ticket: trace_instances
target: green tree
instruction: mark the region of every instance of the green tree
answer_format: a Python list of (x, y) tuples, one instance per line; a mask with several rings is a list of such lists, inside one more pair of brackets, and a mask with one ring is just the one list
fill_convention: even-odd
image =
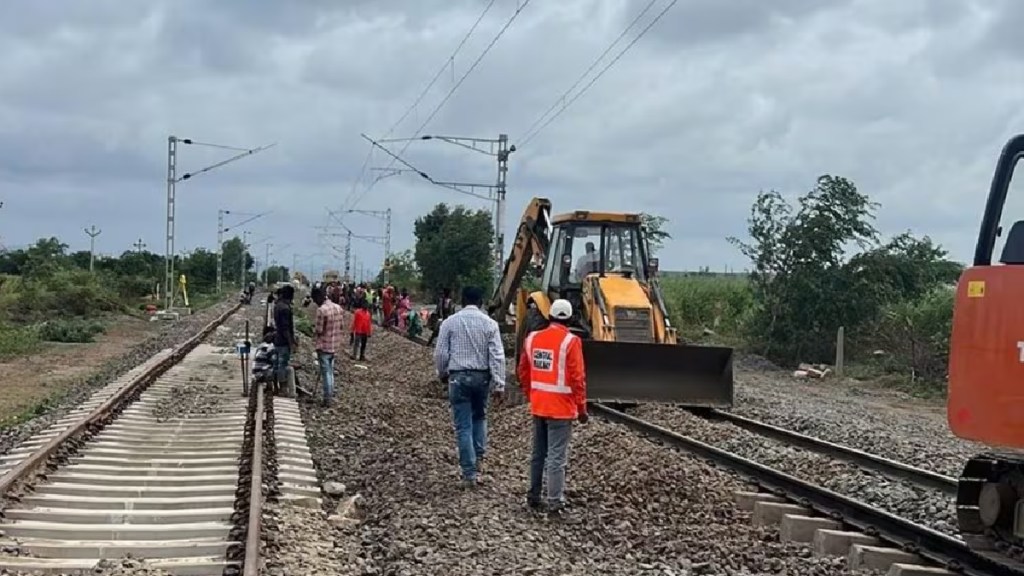
[(286, 282), (290, 280), (289, 269), (288, 267), (280, 265), (273, 265), (261, 271), (260, 276), (260, 281), (263, 283), (267, 283), (272, 284), (278, 282)]
[(490, 212), (482, 210), (472, 211), (460, 205), (452, 208), (441, 202), (429, 213), (417, 219), (414, 224), (416, 240), (414, 255), (421, 279), (421, 285), (425, 292), (433, 296), (444, 287), (458, 290), (467, 285), (476, 285), (488, 292), (492, 289), (492, 245), (493, 229)]
[(246, 275), (249, 276), (255, 264), (255, 261), (250, 253), (244, 250), (243, 240), (236, 236), (224, 242), (222, 247), (223, 257), (223, 274), (224, 282), (230, 284), (235, 284), (239, 281), (240, 261), (244, 253)]
[(664, 247), (664, 243), (671, 238), (671, 234), (664, 230), (664, 226), (668, 223), (667, 217), (653, 215), (646, 213), (641, 213), (641, 222), (646, 234), (652, 256)]
[(840, 326), (850, 326), (863, 319), (864, 312), (858, 302), (847, 301), (852, 287), (841, 269), (845, 247), (854, 244), (869, 245), (877, 239), (877, 232), (870, 223), (875, 205), (846, 178), (827, 176), (819, 177), (815, 188), (800, 198), (796, 211), (775, 191), (759, 193), (748, 220), (749, 243), (729, 238), (751, 261), (753, 268), (751, 276), (757, 307), (751, 320), (750, 333), (761, 353), (773, 358), (786, 361), (823, 361), (831, 355), (835, 331)]
[[(390, 256), (391, 267), (389, 274), (389, 281), (394, 285), (400, 288), (403, 287), (411, 288), (420, 286), (420, 275), (416, 264), (415, 257), (412, 250), (406, 250), (402, 252), (393, 254)], [(384, 272), (383, 270), (378, 273), (375, 283), (384, 284)]]
[[(956, 278), (960, 266), (946, 259), (946, 252), (926, 238), (918, 239), (906, 232), (881, 245), (871, 221), (877, 206), (850, 181), (842, 177), (821, 176), (814, 189), (798, 199), (796, 210), (775, 191), (759, 193), (748, 218), (749, 242), (729, 238), (752, 263), (751, 281), (756, 304), (746, 334), (758, 351), (783, 362), (826, 362), (834, 355), (835, 332), (842, 325), (855, 340), (868, 341), (886, 306), (923, 297), (940, 285)], [(850, 256), (847, 250), (858, 246), (861, 251)]]

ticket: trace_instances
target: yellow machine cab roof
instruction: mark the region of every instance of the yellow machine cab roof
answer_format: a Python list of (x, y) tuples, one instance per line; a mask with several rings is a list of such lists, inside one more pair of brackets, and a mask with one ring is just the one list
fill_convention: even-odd
[(556, 225), (571, 222), (603, 222), (626, 223), (634, 223), (639, 224), (641, 221), (641, 215), (637, 213), (619, 213), (599, 212), (583, 210), (578, 210), (568, 213), (559, 214), (552, 217), (552, 224)]

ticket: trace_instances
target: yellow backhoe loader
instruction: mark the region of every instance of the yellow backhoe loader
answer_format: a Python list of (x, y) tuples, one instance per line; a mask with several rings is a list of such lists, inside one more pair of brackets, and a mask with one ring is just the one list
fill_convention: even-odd
[[(499, 323), (513, 326), (516, 334), (516, 359), (527, 334), (546, 325), (549, 306), (554, 299), (565, 298), (573, 304), (574, 314), (569, 328), (582, 338), (587, 372), (588, 400), (628, 403), (655, 402), (694, 407), (728, 408), (733, 402), (733, 349), (681, 343), (676, 329), (671, 323), (657, 279), (658, 260), (649, 256), (649, 247), (640, 214), (576, 211), (551, 217), (551, 201), (534, 197), (525, 211), (502, 276), (487, 309)], [(522, 285), (528, 271), (539, 285), (528, 288)]]

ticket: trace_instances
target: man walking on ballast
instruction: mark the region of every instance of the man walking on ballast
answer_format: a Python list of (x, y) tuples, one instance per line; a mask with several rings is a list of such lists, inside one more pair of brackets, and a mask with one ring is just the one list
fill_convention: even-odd
[[(567, 300), (559, 299), (552, 303), (549, 312), (550, 323), (548, 327), (531, 333), (526, 337), (517, 369), (517, 374), (524, 396), (528, 399), (533, 420), (533, 446), (530, 467), (530, 484), (528, 492), (528, 505), (534, 509), (544, 508), (545, 503), (549, 513), (559, 516), (565, 506), (565, 473), (573, 420), (587, 423), (586, 380), (581, 339), (570, 332), (567, 325), (572, 316), (572, 306)], [(547, 499), (542, 501), (541, 490), (545, 474), (547, 478)]]
[(487, 405), (493, 386), (493, 393), (499, 400), (504, 393), (506, 371), (503, 345), (498, 324), (480, 309), (483, 303), (483, 290), (467, 286), (463, 291), (463, 308), (441, 324), (433, 357), (440, 381), (448, 384), (450, 401), (456, 433), (463, 488), (473, 488), (477, 483), (481, 461), (487, 450)]

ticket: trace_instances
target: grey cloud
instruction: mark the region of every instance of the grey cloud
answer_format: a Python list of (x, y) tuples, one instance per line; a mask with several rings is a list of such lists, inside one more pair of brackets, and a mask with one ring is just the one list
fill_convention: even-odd
[[(665, 268), (745, 265), (723, 237), (743, 233), (750, 203), (758, 190), (776, 188), (792, 196), (804, 192), (821, 173), (846, 174), (883, 205), (878, 224), (889, 233), (909, 228), (947, 243), (957, 257), (969, 256), (990, 171), (1003, 140), (1024, 122), (1022, 68), (1015, 30), (1024, 13), (1015, 1), (881, 0), (682, 1), (587, 93), (534, 140), (522, 146), (524, 132), (643, 6), (646, 0), (535, 0), (428, 126), (425, 133), (494, 137), (502, 131), (521, 147), (511, 160), (508, 219), (516, 219), (530, 195), (547, 195), (561, 209), (641, 210), (665, 214), (675, 239), (662, 255)], [(488, 0), (222, 1), (21, 2), (0, 14), (0, 167), (0, 225), (4, 244), (24, 244), (43, 234), (60, 234), (79, 247), (87, 243), (81, 227), (94, 223), (104, 229), (98, 246), (118, 253), (141, 235), (152, 249), (162, 250), (167, 135), (242, 146), (278, 141), (280, 146), (179, 186), (179, 246), (212, 246), (217, 208), (274, 212), (274, 220), (257, 221), (249, 228), (288, 248), (275, 257), (290, 264), (292, 252), (326, 255), (313, 227), (324, 224), (323, 206), (338, 206), (374, 176), (359, 172), (368, 149), (359, 132), (380, 136), (412, 102), (483, 9)], [(412, 247), (411, 221), (441, 200), (485, 208), (487, 202), (439, 189), (411, 175), (381, 179), (358, 207), (394, 210), (394, 248)], [(492, 159), (437, 142), (415, 142), (405, 152), (409, 161), (439, 179), (490, 183), (496, 176)], [(516, 8), (515, 0), (498, 0), (474, 36), (416, 110), (394, 132), (410, 136)], [(180, 155), (181, 170), (194, 170), (223, 159), (231, 153), (188, 146)], [(352, 215), (344, 220), (357, 234), (380, 235), (380, 222)], [(367, 263), (379, 261), (381, 247), (361, 241), (358, 252)], [(387, 165), (390, 159), (376, 152), (371, 166)]]

